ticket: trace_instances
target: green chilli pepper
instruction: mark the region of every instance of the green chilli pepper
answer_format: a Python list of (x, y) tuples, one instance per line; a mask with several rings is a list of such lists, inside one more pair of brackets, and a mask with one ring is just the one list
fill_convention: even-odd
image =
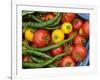
[(60, 26), (56, 26), (58, 27), (46, 27), (43, 29), (52, 30), (60, 28)]
[[(45, 63), (45, 60), (35, 57), (30, 56), (30, 57), (34, 62), (41, 63)], [(55, 65), (51, 63), (51, 64), (48, 65), (48, 67), (56, 67), (56, 65)]]
[(61, 18), (61, 16), (57, 19), (58, 20), (55, 22), (51, 25), (48, 26), (53, 27), (58, 26)]
[(35, 57), (30, 56), (30, 58), (34, 61), (38, 63), (43, 63), (46, 62), (42, 59)]
[(33, 50), (29, 49), (24, 49), (23, 51), (22, 49), (22, 54), (25, 55), (33, 55), (45, 58), (52, 58), (52, 57), (44, 53)]
[(46, 66), (50, 64), (56, 60), (56, 59), (65, 55), (65, 53), (63, 53), (61, 54), (56, 56), (50, 59), (49, 59), (43, 63), (32, 63), (26, 62), (22, 62), (23, 68), (41, 68)]
[(58, 19), (61, 15), (62, 14), (58, 13), (57, 14), (53, 19), (46, 22), (37, 23), (35, 22), (23, 22), (22, 25), (23, 27), (28, 26), (28, 27), (41, 28), (46, 27), (52, 24), (56, 21), (58, 20)]
[(32, 19), (36, 21), (37, 22), (45, 22), (39, 19), (35, 16), (33, 15), (35, 14), (30, 14), (28, 15), (23, 16), (23, 19)]

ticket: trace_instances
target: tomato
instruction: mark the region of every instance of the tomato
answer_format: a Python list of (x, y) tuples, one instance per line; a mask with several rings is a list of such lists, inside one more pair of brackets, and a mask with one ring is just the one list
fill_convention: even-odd
[(54, 15), (56, 15), (58, 13), (54, 12), (50, 12)]
[(41, 20), (46, 21), (53, 19), (55, 15), (53, 13), (49, 13), (47, 14), (42, 16), (41, 19)]
[(54, 15), (51, 13), (50, 13), (46, 15), (45, 19), (46, 21), (50, 20), (54, 18)]
[(61, 47), (57, 47), (59, 48), (54, 48), (56, 49), (51, 50), (51, 54), (54, 56), (61, 54), (63, 52), (63, 48)]
[(23, 56), (22, 59), (23, 61), (28, 62), (30, 58), (27, 56)]
[(42, 47), (46, 46), (49, 42), (50, 40), (50, 36), (47, 30), (41, 29), (37, 30), (34, 34), (34, 38), (33, 45), (35, 45), (37, 47)]
[(67, 55), (71, 55), (74, 47), (75, 46), (71, 45), (67, 47), (66, 46), (64, 50)]
[(33, 42), (34, 33), (32, 29), (27, 29), (25, 32), (24, 36), (26, 37), (24, 38), (30, 42)]
[(75, 18), (76, 14), (74, 13), (63, 13), (61, 20), (61, 23), (68, 22), (70, 22)]
[(57, 29), (53, 31), (52, 34), (52, 40), (54, 43), (58, 43), (64, 40), (64, 34), (62, 30), (61, 29)]
[(75, 32), (72, 32), (67, 35), (68, 37), (68, 38), (73, 36)]
[(71, 56), (65, 56), (65, 57), (61, 59), (61, 67), (71, 67), (75, 66), (75, 63)]
[(78, 34), (78, 35), (74, 37), (73, 42), (75, 45), (79, 44), (82, 45), (80, 44), (84, 45), (85, 41), (86, 42), (84, 38)]
[(81, 26), (83, 27), (79, 30), (79, 34), (83, 36), (89, 37), (89, 22), (87, 21)]
[(68, 22), (66, 22), (62, 24), (61, 27), (62, 31), (66, 34), (70, 34), (68, 33), (72, 32), (72, 24)]
[(83, 61), (86, 56), (86, 48), (84, 46), (80, 45), (75, 45), (75, 46), (72, 52), (72, 57), (76, 62), (80, 62)]
[(73, 27), (74, 30), (79, 30), (82, 26), (83, 23), (81, 19), (74, 19), (73, 24), (72, 23)]

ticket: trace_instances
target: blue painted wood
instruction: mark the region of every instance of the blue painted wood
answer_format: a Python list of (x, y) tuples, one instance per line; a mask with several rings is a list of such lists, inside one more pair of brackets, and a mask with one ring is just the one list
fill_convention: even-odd
[(82, 18), (86, 20), (89, 20), (89, 14), (87, 13), (78, 13), (77, 15)]

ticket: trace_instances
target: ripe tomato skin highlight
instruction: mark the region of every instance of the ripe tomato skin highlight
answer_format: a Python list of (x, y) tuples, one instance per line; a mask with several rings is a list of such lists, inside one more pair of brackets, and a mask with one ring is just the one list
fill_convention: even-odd
[(61, 46), (52, 50), (51, 51), (51, 55), (55, 56), (61, 54), (63, 51), (63, 47)]
[(41, 29), (37, 30), (34, 34), (34, 38), (33, 43), (36, 47), (42, 47), (46, 46), (49, 42), (50, 40), (50, 36), (47, 30)]
[(80, 45), (75, 45), (75, 46), (72, 52), (72, 58), (76, 61), (74, 62), (79, 62), (83, 61), (86, 56), (86, 48), (84, 46)]
[(60, 64), (61, 62), (60, 66), (63, 67), (74, 67), (75, 65), (75, 63), (71, 56), (64, 56), (66, 57), (62, 58)]
[(76, 14), (74, 13), (64, 13), (61, 19), (61, 23), (68, 22), (70, 22), (75, 18)]
[(89, 37), (89, 22), (87, 21), (81, 26), (83, 27), (79, 30), (79, 34), (85, 37)]
[(86, 42), (84, 38), (78, 34), (78, 35), (74, 37), (73, 41), (74, 45), (78, 45), (76, 44), (82, 45)]
[(73, 24), (72, 23), (73, 27), (74, 30), (79, 30), (82, 26), (83, 23), (81, 19), (74, 19)]

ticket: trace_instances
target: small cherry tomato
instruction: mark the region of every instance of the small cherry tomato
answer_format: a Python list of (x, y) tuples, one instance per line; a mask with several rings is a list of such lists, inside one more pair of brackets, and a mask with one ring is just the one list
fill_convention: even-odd
[(73, 42), (75, 45), (79, 44), (82, 45), (80, 44), (84, 45), (86, 41), (85, 40), (83, 37), (78, 34), (78, 35), (74, 37)]
[(70, 22), (75, 18), (76, 14), (74, 13), (63, 13), (61, 20), (61, 23), (68, 22)]
[(63, 48), (61, 47), (57, 47), (59, 48), (56, 48), (52, 50), (51, 51), (51, 55), (55, 56), (61, 54), (63, 52)]
[(74, 19), (73, 24), (72, 23), (73, 27), (74, 30), (79, 30), (82, 26), (83, 23), (81, 19)]
[(86, 48), (84, 46), (80, 45), (75, 45), (75, 47), (73, 49), (72, 53), (72, 57), (76, 62), (80, 62), (83, 61), (86, 56)]
[(75, 66), (75, 63), (71, 56), (65, 56), (65, 57), (61, 59), (61, 67), (71, 67)]
[(36, 31), (35, 30), (33, 43), (35, 46), (36, 47), (42, 47), (46, 46), (49, 42), (50, 40), (50, 36), (47, 30), (41, 29), (40, 29)]

